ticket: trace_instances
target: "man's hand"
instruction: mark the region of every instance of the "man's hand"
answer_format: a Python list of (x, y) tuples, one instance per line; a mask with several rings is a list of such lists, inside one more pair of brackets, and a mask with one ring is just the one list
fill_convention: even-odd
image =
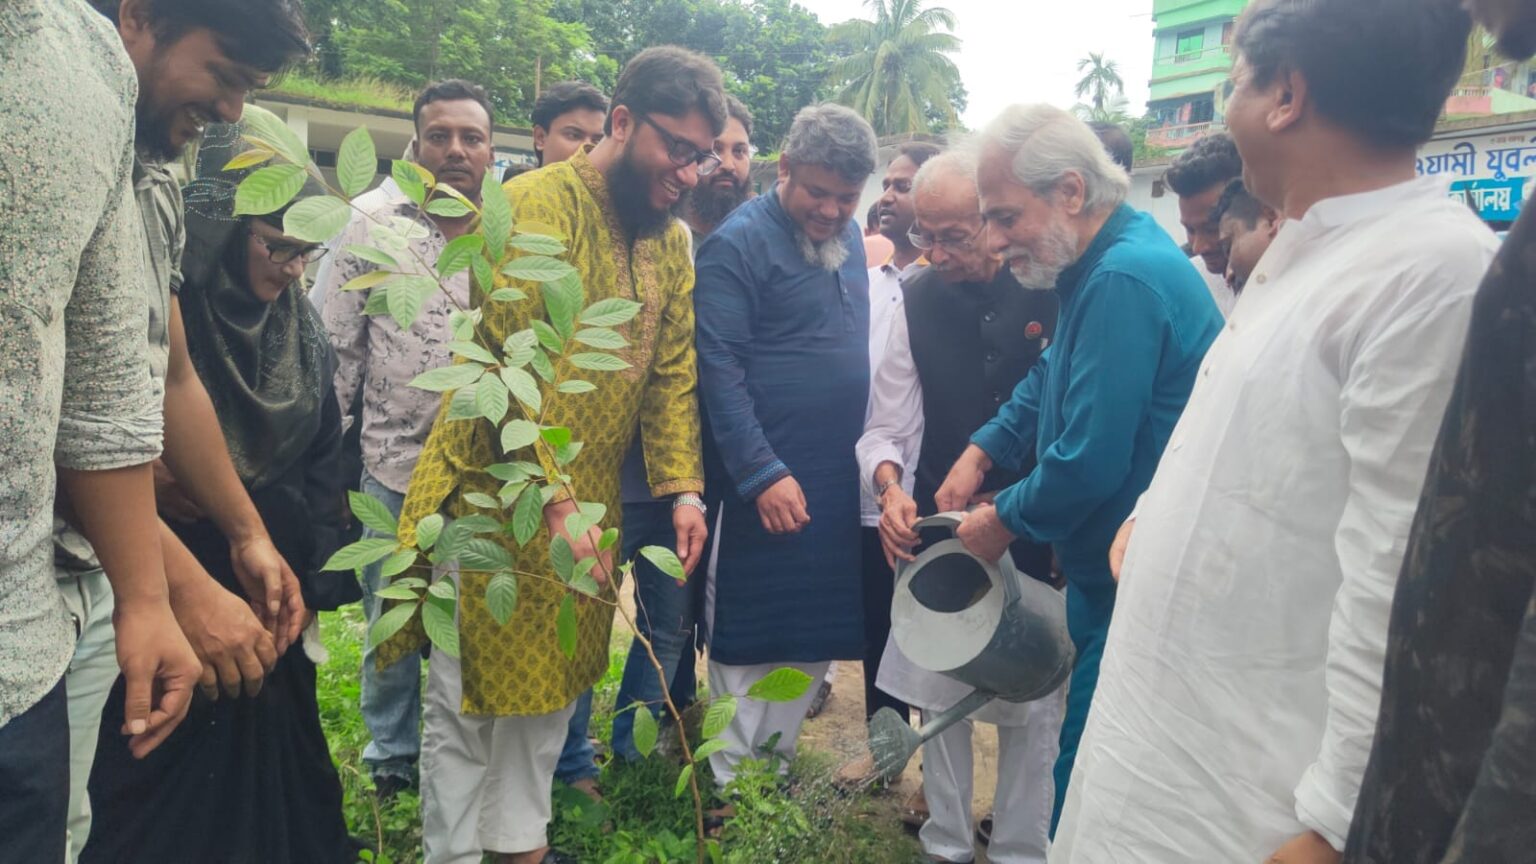
[(780, 535), (797, 533), (811, 521), (803, 491), (793, 476), (786, 476), (775, 483), (757, 497), (756, 506), (764, 528), (771, 534)]
[(188, 524), (203, 519), (205, 515), (201, 508), (188, 498), (163, 460), (157, 459), (152, 464), (156, 503), (158, 511), (167, 518), (180, 523)]
[(557, 503), (552, 503), (544, 508), (545, 523), (551, 537), (558, 536), (564, 537), (570, 545), (576, 562), (595, 557), (598, 561), (590, 572), (599, 587), (607, 587), (613, 568), (612, 549), (599, 552), (598, 543), (601, 537), (601, 530), (596, 527), (590, 528), (581, 538), (573, 538), (565, 528), (566, 517), (577, 512), (576, 502), (568, 499)]
[(1118, 583), (1125, 556), (1135, 525), (1135, 517), (1126, 520), (1118, 530), (1109, 551), (1109, 565), (1113, 579)]
[(278, 657), (273, 640), (245, 602), (221, 586), (204, 572), (175, 580), (177, 587), (171, 591), (171, 608), (182, 631), (202, 664), (199, 686), (208, 698), (217, 700), (222, 685), (223, 692), (232, 698), (240, 696), (242, 688), (247, 696), (255, 696), (261, 688), (265, 675), (271, 671)]
[(142, 759), (166, 739), (186, 715), (201, 666), (196, 655), (179, 628), (164, 595), (158, 598), (135, 599), (119, 596), (113, 615), (117, 657), (125, 682), (125, 715), (122, 733), (130, 736), (129, 747), (134, 756)]
[(676, 552), (683, 566), (685, 574), (691, 576), (695, 568), (702, 559), (708, 532), (704, 513), (696, 507), (689, 505), (674, 506), (672, 519), (677, 541)]
[(935, 502), (939, 512), (962, 512), (974, 504), (986, 472), (991, 466), (990, 460), (982, 450), (974, 445), (970, 445), (953, 465), (935, 497)]
[(1265, 864), (1337, 864), (1342, 858), (1342, 854), (1331, 846), (1323, 837), (1314, 831), (1309, 831), (1288, 841), (1266, 859)]
[(918, 519), (918, 509), (915, 500), (905, 492), (899, 483), (893, 483), (887, 487), (880, 499), (881, 517), (878, 528), (882, 546), (888, 565), (894, 569), (897, 560), (912, 561), (916, 558), (911, 551), (920, 541), (920, 537), (913, 528)]
[(305, 617), (305, 607), (297, 578), (287, 563), (278, 552), (267, 535), (262, 534), (238, 543), (231, 542), (231, 559), (235, 575), (265, 627), (274, 637), (277, 653), (282, 655), (301, 634)]
[(1016, 537), (1001, 521), (994, 506), (986, 504), (967, 514), (955, 534), (973, 555), (990, 562), (999, 561)]

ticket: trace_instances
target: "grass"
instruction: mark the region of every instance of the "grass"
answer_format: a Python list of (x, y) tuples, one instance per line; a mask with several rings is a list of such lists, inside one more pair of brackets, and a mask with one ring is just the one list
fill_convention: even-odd
[(309, 99), (342, 106), (391, 110), (409, 113), (412, 108), (415, 94), (406, 88), (379, 79), (366, 77), (331, 79), (319, 79), (297, 70), (285, 74), (270, 87), (270, 92)]
[[(835, 766), (825, 754), (803, 753), (792, 765), (787, 783), (768, 762), (746, 765), (731, 791), (738, 815), (723, 830), (721, 864), (904, 864), (923, 860), (918, 845), (886, 811), (875, 806), (865, 795), (842, 793), (831, 780)], [(681, 766), (659, 754), (637, 765), (605, 764), (600, 779), (606, 803), (594, 806), (583, 794), (558, 785), (550, 834), (553, 845), (582, 864), (686, 864), (694, 862), (694, 816), (690, 797), (673, 795)], [(359, 606), (322, 615), (322, 632), (331, 659), (319, 669), (317, 685), (322, 722), (344, 786), (344, 809), (352, 834), (370, 847), (360, 860), (384, 864), (413, 864), (420, 861), (419, 798), (412, 792), (402, 792), (390, 807), (378, 809), (361, 755), (369, 737), (358, 709), (358, 672), (365, 627)], [(614, 699), (625, 661), (628, 639), (616, 633), (608, 670), (596, 687), (592, 731), (607, 747), (610, 743)]]

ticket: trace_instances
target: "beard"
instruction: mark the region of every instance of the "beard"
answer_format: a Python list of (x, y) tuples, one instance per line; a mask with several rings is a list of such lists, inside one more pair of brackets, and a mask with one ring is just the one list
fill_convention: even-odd
[(795, 236), (801, 255), (806, 262), (812, 266), (829, 271), (837, 271), (849, 257), (849, 251), (842, 241), (841, 233), (825, 241), (818, 242), (813, 240), (802, 231), (797, 230)]
[(1075, 262), (1077, 256), (1077, 241), (1069, 226), (1059, 216), (1054, 216), (1035, 246), (1039, 252), (1023, 246), (1012, 246), (1002, 254), (1012, 274), (1021, 286), (1029, 290), (1041, 291), (1054, 289), (1061, 273)]
[(731, 176), (728, 183), (717, 183), (707, 179), (693, 190), (690, 196), (690, 211), (701, 224), (717, 226), (749, 197), (748, 181)]
[(146, 99), (140, 99), (135, 108), (135, 146), (138, 152), (151, 161), (163, 163), (175, 160), (182, 154), (183, 146), (175, 144), (171, 137), (171, 127), (176, 118), (177, 109), (158, 109)]
[(651, 203), (652, 178), (639, 167), (633, 158), (630, 147), (626, 146), (619, 158), (605, 174), (618, 220), (627, 233), (636, 240), (659, 236), (667, 230), (689, 200), (689, 190), (684, 190), (678, 201), (668, 208), (657, 210)]

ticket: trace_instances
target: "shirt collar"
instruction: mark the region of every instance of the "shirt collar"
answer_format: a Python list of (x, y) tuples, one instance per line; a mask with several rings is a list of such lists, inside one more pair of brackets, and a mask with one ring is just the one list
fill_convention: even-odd
[(929, 262), (925, 255), (921, 255), (913, 262), (906, 267), (898, 270), (895, 265), (895, 255), (894, 250), (887, 258), (885, 262), (880, 265), (879, 269), (887, 275), (894, 275), (900, 280), (904, 280), (929, 266)]
[(143, 155), (136, 152), (132, 170), (132, 179), (135, 191), (143, 191), (158, 185), (175, 182), (174, 176), (166, 166), (162, 163), (146, 159)]
[(1061, 273), (1057, 282), (1057, 292), (1068, 294), (1075, 290), (1103, 257), (1109, 248), (1124, 230), (1135, 211), (1127, 204), (1121, 203), (1114, 211), (1100, 229), (1079, 259)]
[(1377, 217), (1400, 208), (1405, 204), (1416, 199), (1445, 198), (1449, 191), (1449, 180), (1426, 176), (1412, 179), (1379, 189), (1366, 192), (1332, 197), (1316, 202), (1300, 220), (1300, 225), (1307, 231), (1321, 231)]

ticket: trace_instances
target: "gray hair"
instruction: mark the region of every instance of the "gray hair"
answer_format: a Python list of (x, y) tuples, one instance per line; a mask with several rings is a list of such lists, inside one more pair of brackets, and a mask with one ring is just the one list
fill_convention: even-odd
[(944, 180), (962, 178), (974, 186), (976, 182), (978, 156), (975, 148), (968, 141), (930, 158), (919, 168), (914, 177), (912, 187), (915, 195)]
[(877, 169), (878, 143), (873, 129), (863, 117), (846, 107), (829, 102), (804, 108), (795, 117), (782, 155), (789, 165), (816, 165), (828, 168), (849, 183), (862, 183)]
[(1080, 175), (1084, 185), (1084, 209), (1090, 212), (1113, 208), (1124, 201), (1129, 191), (1130, 179), (1127, 171), (1113, 161), (1098, 137), (1085, 123), (1066, 111), (1047, 104), (1012, 105), (987, 127), (982, 139), (989, 145), (996, 145), (1010, 155), (1013, 175), (1018, 182), (1039, 197), (1049, 197), (1063, 177), (1070, 173)]

